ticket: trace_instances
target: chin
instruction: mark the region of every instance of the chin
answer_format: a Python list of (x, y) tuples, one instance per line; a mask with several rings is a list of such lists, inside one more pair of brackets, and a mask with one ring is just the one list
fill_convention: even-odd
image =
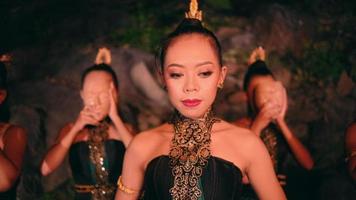
[(209, 109), (207, 109), (203, 111), (201, 110), (203, 109), (190, 109), (185, 108), (183, 109), (178, 109), (179, 112), (184, 116), (188, 118), (195, 119), (197, 119), (202, 118), (207, 111)]
[(104, 114), (100, 116), (100, 120), (98, 121), (101, 121), (105, 120), (108, 116), (106, 113), (104, 116)]

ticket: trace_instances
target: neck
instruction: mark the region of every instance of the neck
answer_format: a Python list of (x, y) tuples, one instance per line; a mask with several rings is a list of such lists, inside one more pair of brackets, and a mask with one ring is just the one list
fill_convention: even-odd
[(171, 118), (170, 122), (171, 124), (175, 122), (177, 120), (181, 120), (198, 121), (202, 121), (204, 122), (210, 119), (214, 118), (214, 113), (210, 107), (201, 117), (195, 118), (190, 118), (182, 114), (177, 110), (175, 110)]

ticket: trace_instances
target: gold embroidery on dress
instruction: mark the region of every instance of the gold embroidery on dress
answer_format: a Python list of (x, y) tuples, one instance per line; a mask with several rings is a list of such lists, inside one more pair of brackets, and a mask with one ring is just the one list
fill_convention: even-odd
[(272, 160), (275, 171), (277, 172), (278, 168), (278, 152), (277, 141), (277, 137), (275, 131), (270, 127), (268, 127), (264, 129), (261, 134), (260, 137), (264, 143), (269, 153)]
[(108, 133), (109, 123), (105, 120), (97, 126), (89, 129), (89, 138), (88, 142), (89, 146), (89, 157), (92, 164), (94, 165), (96, 184), (91, 191), (93, 200), (104, 200), (113, 199), (115, 193), (116, 187), (113, 185), (108, 183), (108, 172), (104, 164), (105, 159), (106, 155), (104, 142), (108, 137)]
[(211, 130), (214, 123), (220, 121), (214, 117), (213, 114), (210, 110), (204, 117), (205, 118), (195, 120), (187, 118), (176, 112), (176, 113), (171, 123), (174, 125), (174, 136), (172, 140), (172, 144), (169, 155), (170, 157), (170, 164), (172, 168), (172, 173), (174, 177), (174, 185), (170, 190), (173, 200), (197, 200), (203, 194), (199, 187), (198, 183), (203, 171), (203, 169), (211, 155), (210, 149), (211, 135)]

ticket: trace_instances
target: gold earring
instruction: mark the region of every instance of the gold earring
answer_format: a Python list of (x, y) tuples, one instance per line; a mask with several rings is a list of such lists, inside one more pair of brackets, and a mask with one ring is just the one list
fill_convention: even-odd
[(219, 89), (222, 89), (224, 85), (223, 81), (222, 83), (219, 83), (218, 86)]

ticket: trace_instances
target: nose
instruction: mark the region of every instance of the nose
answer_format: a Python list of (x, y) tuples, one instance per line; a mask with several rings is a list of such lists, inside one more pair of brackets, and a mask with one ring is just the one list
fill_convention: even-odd
[(183, 90), (185, 90), (183, 91), (187, 93), (194, 92), (195, 92), (199, 90), (199, 86), (198, 85), (195, 77), (193, 76), (187, 76), (184, 86)]

